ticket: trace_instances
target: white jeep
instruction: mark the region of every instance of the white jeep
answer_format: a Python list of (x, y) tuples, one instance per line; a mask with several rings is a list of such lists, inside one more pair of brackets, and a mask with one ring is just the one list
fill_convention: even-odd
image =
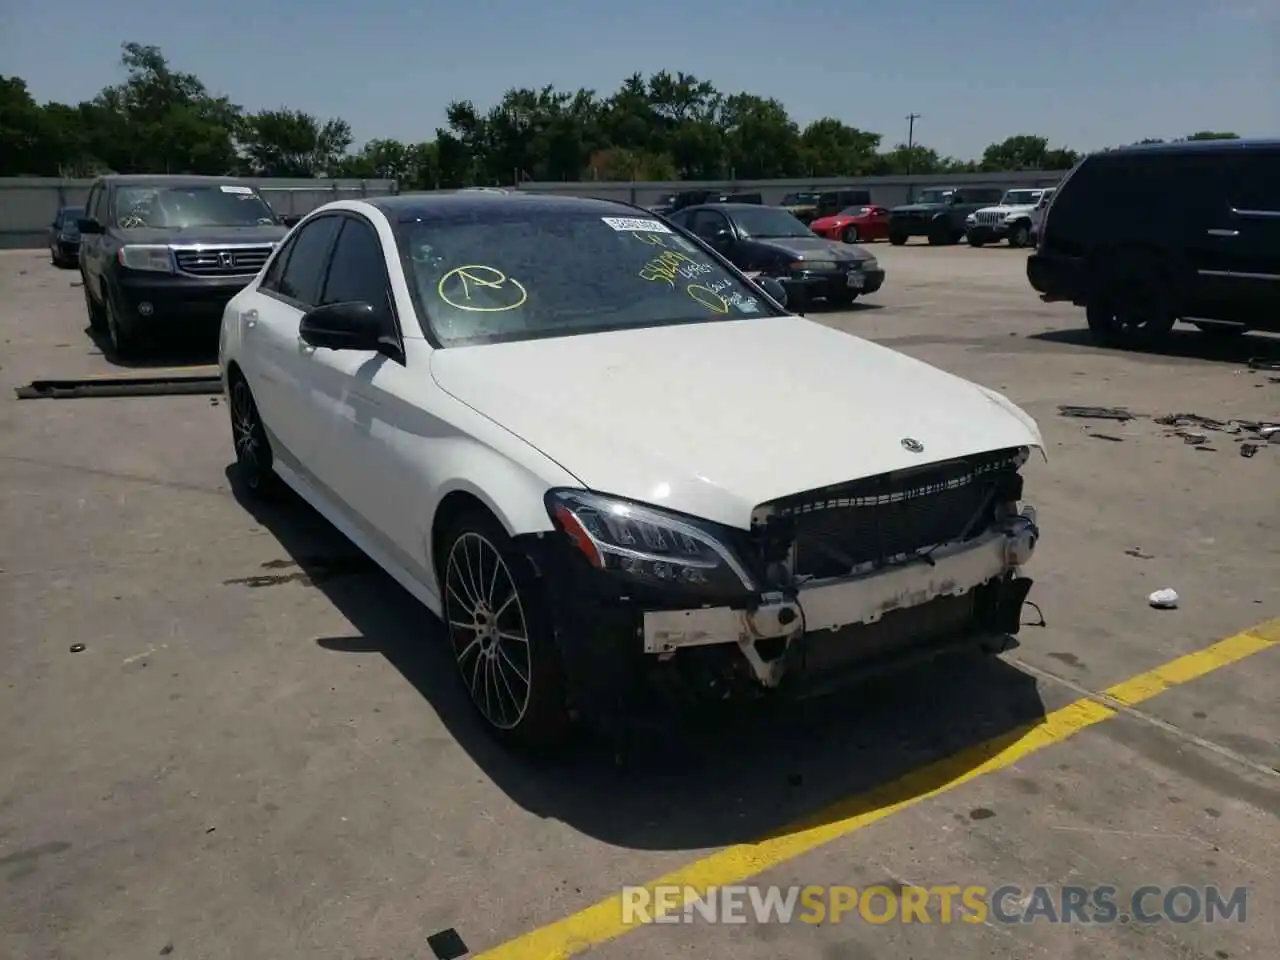
[(1005, 238), (1012, 247), (1025, 247), (1031, 243), (1037, 231), (1040, 220), (1053, 192), (1053, 188), (1021, 188), (1008, 190), (998, 205), (980, 209), (966, 217), (965, 226), (966, 239), (971, 246), (979, 247)]

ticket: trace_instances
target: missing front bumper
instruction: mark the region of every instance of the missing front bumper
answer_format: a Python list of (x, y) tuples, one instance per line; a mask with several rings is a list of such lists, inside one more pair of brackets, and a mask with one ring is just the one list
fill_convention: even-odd
[[(948, 598), (971, 597), (979, 608), (971, 611), (991, 633), (1016, 633), (1030, 582), (1017, 574), (1034, 552), (1039, 536), (1034, 509), (1026, 508), (1022, 514), (994, 527), (976, 540), (939, 547), (925, 560), (839, 579), (807, 582), (790, 597), (766, 594), (755, 608), (712, 607), (690, 610), (646, 612), (643, 616), (643, 651), (664, 659), (683, 649), (732, 644), (736, 645), (759, 685), (776, 688), (795, 663), (791, 648), (803, 637), (808, 645), (820, 644), (849, 628), (869, 627), (891, 615), (929, 606), (943, 606)], [(902, 647), (912, 646), (912, 636), (901, 637)], [(769, 655), (761, 651), (766, 642), (772, 648)]]

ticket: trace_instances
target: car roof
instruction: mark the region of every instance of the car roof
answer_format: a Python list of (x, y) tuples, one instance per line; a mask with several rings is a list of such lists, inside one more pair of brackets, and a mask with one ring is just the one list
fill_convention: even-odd
[(1280, 150), (1280, 139), (1270, 138), (1257, 138), (1255, 139), (1231, 139), (1184, 141), (1168, 143), (1136, 144), (1116, 148), (1095, 155), (1106, 156), (1144, 154), (1193, 154), (1223, 152), (1239, 150)]
[(501, 192), (486, 190), (463, 189), (455, 191), (437, 191), (364, 198), (363, 202), (378, 208), (391, 222), (409, 222), (437, 217), (449, 217), (499, 212), (505, 210), (525, 210), (540, 214), (572, 214), (595, 213), (602, 216), (635, 216), (650, 212), (620, 202), (595, 198), (513, 191)]

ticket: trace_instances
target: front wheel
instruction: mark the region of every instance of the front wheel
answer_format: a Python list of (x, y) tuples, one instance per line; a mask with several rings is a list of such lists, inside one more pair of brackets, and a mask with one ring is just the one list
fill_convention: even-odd
[(843, 242), (850, 244), (857, 244), (861, 239), (859, 230), (856, 225), (848, 225), (843, 232)]
[(136, 357), (142, 353), (142, 344), (136, 328), (126, 319), (120, 306), (108, 288), (103, 288), (103, 308), (105, 316), (105, 328), (111, 343), (112, 351), (116, 360), (128, 360)]
[(89, 290), (89, 286), (82, 273), (82, 286), (90, 328), (95, 333), (103, 334), (107, 333), (107, 321), (104, 307), (96, 302)]
[(859, 294), (857, 291), (849, 290), (830, 295), (826, 298), (830, 306), (841, 308), (846, 308), (853, 305)]
[(570, 725), (563, 670), (544, 593), (527, 558), (519, 551), (497, 521), (482, 511), (463, 515), (451, 525), (442, 543), (441, 586), (444, 614), (458, 673), (479, 715), (497, 738), (528, 746), (551, 746), (566, 739)]
[(234, 371), (229, 376), (230, 396), (229, 406), (238, 477), (244, 488), (258, 499), (268, 499), (276, 490), (276, 475), (273, 470), (273, 455), (265, 428), (248, 383), (242, 375)]

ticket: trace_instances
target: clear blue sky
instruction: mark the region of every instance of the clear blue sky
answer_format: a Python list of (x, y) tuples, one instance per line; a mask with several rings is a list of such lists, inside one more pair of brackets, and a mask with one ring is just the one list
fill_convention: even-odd
[(886, 145), (905, 139), (907, 113), (920, 112), (916, 138), (945, 154), (973, 157), (988, 143), (1014, 133), (1041, 133), (1057, 145), (1088, 149), (1150, 137), (1172, 137), (1200, 129), (1231, 130), (1247, 136), (1280, 134), (1280, 0), (971, 0), (962, 3), (939, 0), (810, 0), (795, 4), (757, 0), (654, 0), (627, 4), (595, 0), (459, 0), (451, 3), (405, 0), (163, 0), (0, 0), (0, 74), (23, 76), (37, 99), (76, 102), (121, 79), (119, 44), (125, 40), (159, 45), (170, 61), (251, 110), (285, 105), (349, 120), (358, 144), (374, 136), (414, 140), (431, 137), (451, 99), (471, 99), (484, 110), (512, 86), (588, 87), (609, 94), (628, 73), (685, 70), (724, 89), (778, 97), (801, 124), (827, 114), (884, 135)]

